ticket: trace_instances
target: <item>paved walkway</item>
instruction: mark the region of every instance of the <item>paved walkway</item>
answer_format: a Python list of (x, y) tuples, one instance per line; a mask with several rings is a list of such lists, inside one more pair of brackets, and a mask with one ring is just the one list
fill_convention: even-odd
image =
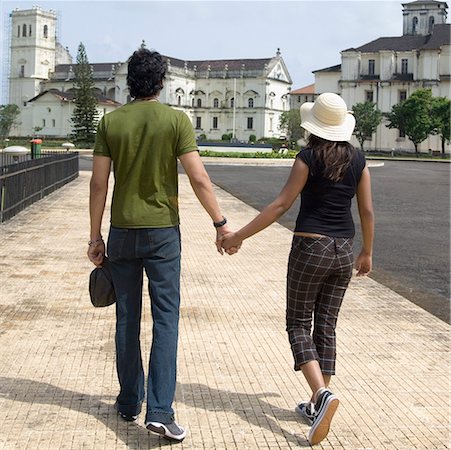
[[(85, 255), (88, 232), (88, 172), (81, 172), (79, 178), (31, 207), (0, 227), (0, 449), (95, 449), (153, 449), (171, 445), (144, 430), (142, 414), (136, 423), (128, 424), (118, 419), (112, 407), (117, 390), (114, 362), (114, 308), (95, 310), (90, 304), (87, 288), (88, 277), (91, 267)], [(238, 255), (231, 257), (217, 254), (213, 244), (214, 232), (209, 219), (195, 198), (185, 176), (180, 178), (183, 249), (182, 305), (178, 385), (175, 405), (178, 420), (190, 430), (187, 439), (173, 448), (198, 450), (293, 449), (307, 446), (308, 427), (298, 420), (292, 409), (298, 400), (309, 398), (303, 376), (293, 371), (290, 351), (284, 329), (285, 272), (291, 236), (288, 230), (276, 224), (246, 242)], [(345, 299), (338, 330), (338, 374), (333, 381), (333, 389), (340, 397), (341, 403), (328, 438), (315, 448), (332, 449), (449, 449), (450, 327), (443, 322), (371, 279), (354, 279)], [(232, 226), (239, 227), (255, 215), (256, 211), (218, 188), (219, 200)], [(144, 349), (149, 347), (151, 325), (147, 300), (143, 328)]]

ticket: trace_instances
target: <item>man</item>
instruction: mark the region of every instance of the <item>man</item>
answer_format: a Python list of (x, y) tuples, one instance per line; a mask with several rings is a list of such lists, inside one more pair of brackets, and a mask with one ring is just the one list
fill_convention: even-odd
[[(186, 430), (175, 422), (172, 405), (176, 386), (176, 365), (180, 296), (180, 242), (178, 200), (177, 159), (179, 159), (201, 204), (210, 216), (217, 231), (216, 241), (220, 242), (220, 236), (228, 231), (225, 218), (221, 213), (208, 175), (198, 154), (193, 128), (186, 114), (159, 103), (158, 96), (163, 86), (166, 70), (165, 63), (160, 53), (141, 48), (129, 58), (127, 81), (133, 101), (104, 116), (98, 126), (90, 187), (90, 212), (91, 226), (88, 257), (97, 266), (102, 264), (105, 253), (105, 246), (101, 233), (102, 216), (104, 211), (110, 171), (113, 162), (115, 184), (111, 209), (111, 224), (107, 248), (117, 300), (116, 345), (117, 367), (120, 389), (115, 408), (125, 421), (134, 421), (140, 412), (145, 395), (144, 378), (139, 337), (142, 302), (143, 269), (148, 277), (153, 323), (153, 335), (147, 384), (147, 405), (145, 423), (147, 428), (171, 440), (181, 442), (186, 435)], [(218, 243), (218, 252), (223, 253)]]

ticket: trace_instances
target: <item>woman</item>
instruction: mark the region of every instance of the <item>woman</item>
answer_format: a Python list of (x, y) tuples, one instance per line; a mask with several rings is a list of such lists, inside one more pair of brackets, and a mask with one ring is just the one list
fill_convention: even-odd
[(301, 105), (301, 126), (310, 133), (307, 147), (298, 154), (286, 184), (276, 199), (248, 224), (235, 233), (229, 233), (222, 238), (222, 245), (226, 250), (240, 246), (243, 240), (257, 233), (274, 222), (290, 208), (297, 196), (301, 193), (301, 207), (297, 218), (288, 265), (286, 322), (289, 339), (294, 358), (294, 369), (302, 371), (312, 391), (310, 402), (302, 402), (294, 408), (311, 426), (308, 438), (311, 444), (317, 444), (327, 436), (332, 418), (339, 404), (338, 397), (327, 388), (335, 371), (336, 349), (335, 329), (342, 300), (352, 275), (353, 262), (352, 243), (355, 231), (351, 210), (351, 200), (356, 194), (362, 231), (362, 249), (356, 260), (357, 276), (367, 275), (371, 271), (374, 227), (370, 177), (364, 155), (349, 143), (355, 126), (355, 119), (347, 109), (345, 102), (335, 93), (323, 93), (314, 102)]

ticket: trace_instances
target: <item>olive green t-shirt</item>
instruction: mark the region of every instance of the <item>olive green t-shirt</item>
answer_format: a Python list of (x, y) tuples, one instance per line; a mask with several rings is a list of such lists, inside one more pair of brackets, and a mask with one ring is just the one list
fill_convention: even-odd
[(94, 152), (94, 156), (106, 156), (112, 158), (115, 181), (111, 209), (111, 225), (120, 228), (164, 228), (179, 225), (177, 157), (186, 153), (198, 150), (192, 125), (186, 114), (155, 101), (142, 100), (129, 103), (102, 117), (98, 127)]

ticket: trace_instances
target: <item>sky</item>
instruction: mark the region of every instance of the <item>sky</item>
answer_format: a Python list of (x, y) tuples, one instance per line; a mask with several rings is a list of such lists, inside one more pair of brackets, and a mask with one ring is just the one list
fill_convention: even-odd
[(75, 61), (79, 43), (83, 42), (90, 63), (126, 61), (132, 52), (145, 40), (147, 48), (154, 49), (167, 56), (184, 60), (267, 58), (275, 56), (279, 47), (293, 82), (292, 90), (314, 83), (312, 71), (340, 64), (340, 51), (353, 47), (357, 47), (380, 37), (402, 35), (402, 1), (341, 1), (260, 1), (113, 1), (4, 1), (0, 2), (1, 25), (0, 70), (1, 102), (5, 103), (5, 60), (8, 53), (7, 42), (7, 27), (9, 13), (16, 8), (29, 9), (36, 4), (45, 10), (54, 9), (59, 17), (58, 40), (68, 48)]

